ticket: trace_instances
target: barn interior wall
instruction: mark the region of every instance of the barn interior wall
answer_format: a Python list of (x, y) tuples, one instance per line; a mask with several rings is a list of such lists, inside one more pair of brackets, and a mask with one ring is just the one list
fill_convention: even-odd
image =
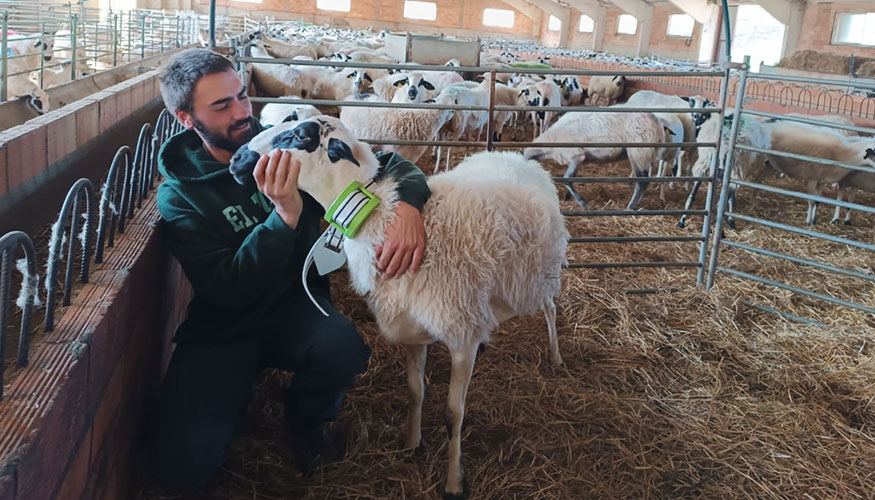
[(833, 44), (831, 41), (834, 22), (837, 14), (851, 12), (858, 13), (871, 12), (875, 11), (875, 5), (871, 2), (841, 2), (837, 3), (814, 3), (807, 5), (803, 19), (803, 23), (799, 41), (798, 50), (814, 50), (832, 53), (848, 55), (852, 54), (867, 57), (875, 57), (875, 47), (864, 47), (846, 44)]

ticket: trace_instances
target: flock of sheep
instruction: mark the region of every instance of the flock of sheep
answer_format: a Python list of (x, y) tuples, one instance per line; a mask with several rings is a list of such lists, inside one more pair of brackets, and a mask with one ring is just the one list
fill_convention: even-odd
[[(515, 73), (497, 73), (494, 89), (495, 105), (549, 107), (604, 103), (617, 112), (495, 111), (494, 141), (531, 137), (536, 143), (564, 142), (665, 143), (666, 147), (530, 147), (523, 152), (527, 158), (555, 161), (567, 169), (566, 176), (573, 176), (580, 165), (630, 160), (631, 175), (640, 178), (626, 207), (635, 210), (648, 185), (648, 176), (682, 175), (709, 176), (714, 148), (670, 146), (682, 142), (717, 142), (721, 123), (731, 125), (732, 115), (721, 119), (699, 108), (713, 108), (716, 104), (701, 96), (673, 96), (645, 90), (633, 93), (625, 103), (618, 103), (626, 93), (626, 77), (593, 75), (584, 87), (578, 77), (528, 74), (522, 69)], [(406, 103), (435, 103), (448, 105), (489, 106), (490, 73), (468, 80), (449, 68), (460, 64), (450, 59), (447, 71), (401, 71), (256, 63), (252, 64), (252, 94), (274, 97)], [(352, 107), (317, 108), (292, 102), (266, 104), (261, 113), (262, 123), (269, 124), (326, 113), (337, 115), (357, 138), (378, 141), (482, 140), (487, 127), (487, 111)], [(833, 160), (863, 168), (875, 168), (875, 141), (838, 129), (828, 129), (789, 121), (759, 120), (743, 114), (738, 144)], [(332, 29), (330, 34), (315, 26), (277, 25), (250, 43), (251, 54), (256, 57), (390, 64), (397, 63), (382, 48), (382, 35)], [(759, 182), (768, 175), (788, 176), (805, 182), (810, 194), (819, 194), (829, 184), (839, 185), (839, 198), (853, 201), (856, 190), (875, 192), (875, 172), (858, 171), (737, 149), (732, 175), (734, 179)], [(518, 57), (506, 51), (481, 53), (481, 67), (514, 68)], [(428, 148), (424, 145), (381, 145), (374, 148), (398, 153), (411, 161), (419, 162)], [(670, 113), (624, 112), (623, 107), (648, 108), (692, 108), (690, 112)], [(451, 152), (436, 148), (434, 172), (451, 167)], [(825, 115), (822, 120), (845, 125), (854, 125), (846, 118)], [(806, 223), (815, 223), (816, 203), (811, 202)], [(725, 126), (720, 166), (725, 156), (729, 127)], [(569, 194), (584, 206), (583, 198), (569, 185)], [(735, 210), (735, 186), (730, 188), (730, 210)], [(660, 182), (660, 196), (663, 201), (668, 184)], [(687, 205), (693, 201), (699, 183), (694, 184)], [(548, 57), (526, 63), (546, 63)], [(843, 220), (850, 224), (850, 210)], [(838, 207), (833, 222), (840, 219)]]
[[(627, 208), (635, 209), (644, 194), (649, 176), (691, 171), (694, 176), (710, 176), (714, 147), (680, 147), (679, 142), (722, 142), (721, 153), (725, 159), (729, 129), (736, 117), (713, 112), (714, 103), (701, 96), (671, 96), (649, 91), (636, 92), (623, 104), (626, 80), (619, 76), (592, 77), (584, 87), (577, 77), (539, 76), (522, 71), (466, 80), (450, 67), (460, 66), (452, 59), (444, 71), (403, 71), (253, 62), (251, 89), (257, 95), (288, 98), (289, 102), (266, 104), (260, 114), (261, 122), (272, 126), (237, 152), (230, 168), (240, 180), (248, 175), (253, 159), (275, 147), (293, 150), (303, 163), (300, 185), (326, 207), (352, 180), (367, 185), (376, 174), (374, 150), (393, 151), (414, 162), (422, 159), (428, 145), (367, 145), (358, 139), (382, 141), (482, 140), (488, 113), (478, 110), (379, 108), (356, 106), (315, 106), (294, 102), (298, 99), (488, 106), (492, 88), (496, 105), (535, 107), (531, 112), (495, 111), (494, 141), (522, 134), (536, 143), (520, 152), (482, 152), (469, 156), (452, 168), (449, 151), (436, 150), (435, 174), (428, 181), (434, 195), (423, 214), (429, 233), (430, 259), (418, 274), (384, 281), (374, 267), (373, 247), (380, 242), (398, 196), (392, 179), (377, 180), (371, 190), (387, 203), (374, 216), (373, 225), (345, 243), (353, 287), (367, 297), (385, 337), (406, 347), (410, 403), (406, 446), (419, 446), (426, 345), (440, 341), (451, 350), (452, 368), (447, 414), (449, 461), (444, 498), (466, 498), (467, 490), (462, 469), (460, 435), (466, 394), (477, 350), (502, 320), (542, 309), (547, 319), (551, 360), (560, 363), (553, 299), (558, 289), (568, 236), (562, 218), (555, 186), (539, 162), (550, 159), (568, 168), (565, 176), (573, 176), (581, 164), (609, 163), (628, 159), (637, 182)], [(838, 184), (840, 197), (853, 198), (856, 189), (875, 192), (875, 139), (787, 121), (760, 120), (744, 114), (739, 120), (738, 144), (830, 159), (872, 171), (851, 170), (738, 149), (731, 173), (732, 178), (758, 182), (771, 172), (805, 180), (810, 190), (818, 194), (825, 184)], [(326, 37), (316, 27), (276, 27), (248, 45), (255, 57), (391, 64), (396, 62), (381, 50), (380, 36), (351, 35)], [(555, 112), (554, 107), (579, 106), (586, 99), (607, 104), (606, 112)], [(513, 67), (513, 55), (507, 52), (482, 55), (481, 66)], [(553, 147), (554, 142), (619, 143), (608, 147)], [(648, 113), (625, 109), (651, 107), (685, 111)], [(842, 117), (822, 117), (826, 121), (849, 125)], [(812, 204), (807, 222), (813, 224), (816, 205)], [(569, 186), (570, 193), (581, 205), (586, 202)], [(625, 144), (645, 142), (654, 146), (629, 147)], [(691, 203), (699, 186), (696, 182), (687, 201)], [(734, 188), (730, 195), (730, 211), (735, 210)], [(443, 173), (439, 173), (442, 156), (446, 161)]]

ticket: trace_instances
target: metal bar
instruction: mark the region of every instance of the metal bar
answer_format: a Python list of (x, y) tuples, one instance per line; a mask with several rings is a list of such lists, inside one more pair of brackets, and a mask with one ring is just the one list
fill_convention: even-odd
[(820, 262), (793, 256), (786, 254), (773, 251), (728, 240), (724, 240), (722, 244), (732, 247), (767, 256), (781, 259), (804, 265), (806, 265), (820, 269), (861, 279), (875, 283), (875, 274), (863, 273), (834, 266)]
[(861, 88), (859, 89), (875, 90), (875, 84), (860, 82), (843, 81), (784, 75), (774, 75), (758, 73), (753, 73), (750, 78), (761, 80), (769, 80), (784, 81), (802, 83), (812, 83), (822, 85), (828, 85)]
[(871, 135), (875, 134), (875, 129), (871, 128), (852, 126), (828, 122), (823, 122), (808, 118), (785, 115), (774, 113), (745, 109), (742, 113), (750, 115), (778, 119), (785, 121), (795, 122), (828, 128), (833, 128), (837, 129), (848, 130)]
[[(732, 123), (729, 140), (727, 147), (726, 164), (723, 172), (722, 187), (718, 204), (718, 210), (715, 222), (706, 286), (709, 291), (714, 285), (714, 270), (716, 266), (719, 253), (719, 246), (723, 233), (723, 222), (729, 195), (729, 183), (738, 133), (739, 125), (742, 119), (734, 119)], [(736, 117), (740, 116), (748, 72), (746, 68), (741, 71), (741, 76), (739, 80), (734, 113)], [(745, 63), (749, 63), (749, 57), (745, 55)]]
[(812, 157), (788, 152), (765, 149), (747, 145), (738, 145), (736, 149), (751, 151), (763, 154), (772, 155), (783, 157), (830, 166), (859, 171), (875, 174), (875, 169), (868, 167), (856, 165), (852, 165), (816, 157)]
[(493, 149), (493, 138), (495, 126), (494, 118), (495, 108), (495, 79), (496, 73), (494, 69), (490, 73), (490, 81), (488, 111), (487, 134), (487, 143), (486, 150), (491, 152)]
[[(567, 148), (592, 147), (624, 147), (635, 148), (658, 147), (660, 143), (622, 143), (588, 142), (571, 143), (565, 142), (545, 142), (541, 143), (531, 142), (501, 142), (499, 143), (493, 143), (493, 148), (521, 148), (533, 146), (544, 147)], [(429, 145), (455, 147), (486, 147), (488, 143), (484, 141), (458, 141), (414, 140), (392, 140), (358, 139), (362, 142), (374, 145), (401, 145), (405, 146), (416, 145)], [(676, 143), (671, 146), (678, 147), (684, 147), (684, 144), (695, 144), (693, 143)], [(679, 180), (679, 177), (673, 177), (674, 180)], [(704, 180), (710, 180), (707, 176)]]
[[(78, 14), (73, 14), (71, 17), (71, 52), (72, 56), (71, 65), (71, 80), (76, 80), (77, 54), (77, 43), (78, 21)], [(87, 48), (86, 50), (86, 57), (87, 55)]]
[[(44, 81), (45, 59), (45, 54), (46, 44), (41, 42), (40, 47), (40, 66), (38, 76), (39, 87), (42, 89), (44, 88)], [(40, 32), (40, 40), (44, 42), (45, 28), (45, 23), (41, 23)]]
[(594, 216), (669, 216), (692, 215), (703, 215), (707, 212), (704, 210), (675, 210), (595, 210), (573, 211), (562, 211), (562, 216), (581, 216), (585, 217)]
[(700, 267), (700, 262), (682, 262), (667, 261), (663, 262), (626, 262), (604, 263), (581, 263), (573, 262), (566, 265), (567, 268), (577, 269), (580, 268), (603, 269), (610, 268), (646, 268), (669, 267)]
[(791, 232), (825, 240), (836, 243), (843, 244), (867, 250), (875, 251), (875, 245), (865, 243), (805, 229), (796, 227), (767, 220), (736, 213), (728, 213), (729, 216), (739, 220), (755, 223), (777, 229), (785, 230)]
[[(483, 111), (489, 111), (489, 106), (471, 106), (465, 105), (413, 103), (398, 103), (379, 101), (338, 100), (308, 99), (297, 99), (291, 100), (287, 97), (260, 97), (252, 96), (248, 99), (254, 103), (272, 103), (323, 106), (340, 106), (397, 109), (423, 109)], [(638, 108), (626, 107), (616, 108), (603, 106), (599, 107), (587, 107), (573, 106), (569, 107), (555, 106), (513, 106), (495, 105), (495, 111), (546, 111), (565, 112), (574, 111), (627, 113), (636, 112), (665, 113), (690, 113), (706, 111), (717, 113), (722, 111), (718, 108)], [(716, 143), (673, 143), (678, 147), (713, 145)], [(672, 145), (672, 143), (653, 143), (664, 147)]]
[[(703, 241), (699, 248), (699, 261), (701, 265), (698, 270), (696, 278), (696, 285), (701, 286), (704, 282), (707, 257), (708, 257), (708, 241), (710, 234), (714, 205), (714, 201), (717, 185), (718, 170), (717, 165), (719, 161), (722, 146), (722, 142), (724, 123), (720, 123), (718, 136), (722, 139), (716, 143), (714, 152), (709, 166), (709, 170), (711, 179), (707, 188), (705, 205), (706, 213), (703, 217), (702, 235)], [(718, 107), (725, 109), (727, 103), (729, 83), (731, 75), (729, 68), (726, 68), (724, 76), (721, 82)]]
[(696, 71), (666, 71), (662, 72), (650, 71), (625, 71), (621, 70), (611, 71), (556, 69), (501, 68), (477, 66), (459, 66), (451, 67), (440, 65), (395, 64), (325, 61), (315, 61), (278, 58), (238, 57), (237, 61), (242, 62), (310, 66), (330, 66), (347, 68), (378, 69), (390, 69), (416, 71), (447, 71), (485, 73), (493, 71), (497, 73), (511, 73), (524, 72), (529, 74), (568, 75), (643, 76), (723, 76), (723, 71), (700, 72)]
[(8, 55), (8, 12), (3, 10), (0, 26), (0, 30), (2, 30), (2, 34), (0, 34), (0, 102), (4, 102), (7, 100), (8, 88), (8, 63), (7, 59)]
[(216, 46), (215, 33), (216, 28), (215, 24), (216, 12), (216, 0), (210, 0), (209, 13), (209, 49), (214, 50)]
[(798, 192), (746, 181), (733, 180), (732, 184), (784, 195), (817, 202), (870, 213), (875, 213), (875, 207), (842, 201), (835, 199)]
[(716, 270), (735, 276), (789, 291), (835, 304), (840, 305), (862, 311), (871, 314), (875, 314), (875, 309), (858, 303), (846, 301), (832, 296), (810, 291), (806, 289), (793, 286), (783, 283), (722, 266), (717, 266)]
[(812, 320), (811, 319), (785, 312), (774, 308), (749, 301), (745, 300), (742, 303), (747, 306), (791, 320), (824, 328), (829, 328), (826, 324)]
[(702, 241), (702, 237), (696, 236), (647, 236), (645, 237), (571, 237), (568, 243), (624, 243), (647, 242), (691, 242)]
[(118, 46), (118, 15), (113, 16), (113, 49), (112, 53), (113, 59), (113, 66), (117, 66), (118, 60), (117, 62)]
[[(579, 183), (583, 184), (596, 183), (633, 183), (640, 182), (640, 178), (625, 177), (555, 177), (552, 180), (559, 183)], [(646, 177), (647, 182), (658, 182), (701, 181), (709, 181), (710, 177), (679, 176), (677, 177)]]

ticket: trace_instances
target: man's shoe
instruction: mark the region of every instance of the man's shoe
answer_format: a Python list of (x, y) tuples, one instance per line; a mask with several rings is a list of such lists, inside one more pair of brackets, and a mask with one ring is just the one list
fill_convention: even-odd
[(346, 450), (346, 435), (341, 429), (328, 429), (324, 426), (320, 426), (315, 429), (299, 434), (292, 434), (292, 447), (297, 469), (306, 476), (310, 475), (319, 467), (338, 462), (344, 458)]

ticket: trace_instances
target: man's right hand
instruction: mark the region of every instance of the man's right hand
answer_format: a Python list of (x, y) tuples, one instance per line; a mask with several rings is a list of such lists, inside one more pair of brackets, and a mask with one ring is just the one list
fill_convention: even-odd
[(293, 160), (289, 151), (281, 150), (274, 150), (266, 155), (262, 155), (257, 163), (253, 173), (258, 189), (273, 202), (275, 211), (288, 226), (295, 229), (303, 208), (303, 201), (298, 188), (298, 179), (301, 165), (299, 161)]

